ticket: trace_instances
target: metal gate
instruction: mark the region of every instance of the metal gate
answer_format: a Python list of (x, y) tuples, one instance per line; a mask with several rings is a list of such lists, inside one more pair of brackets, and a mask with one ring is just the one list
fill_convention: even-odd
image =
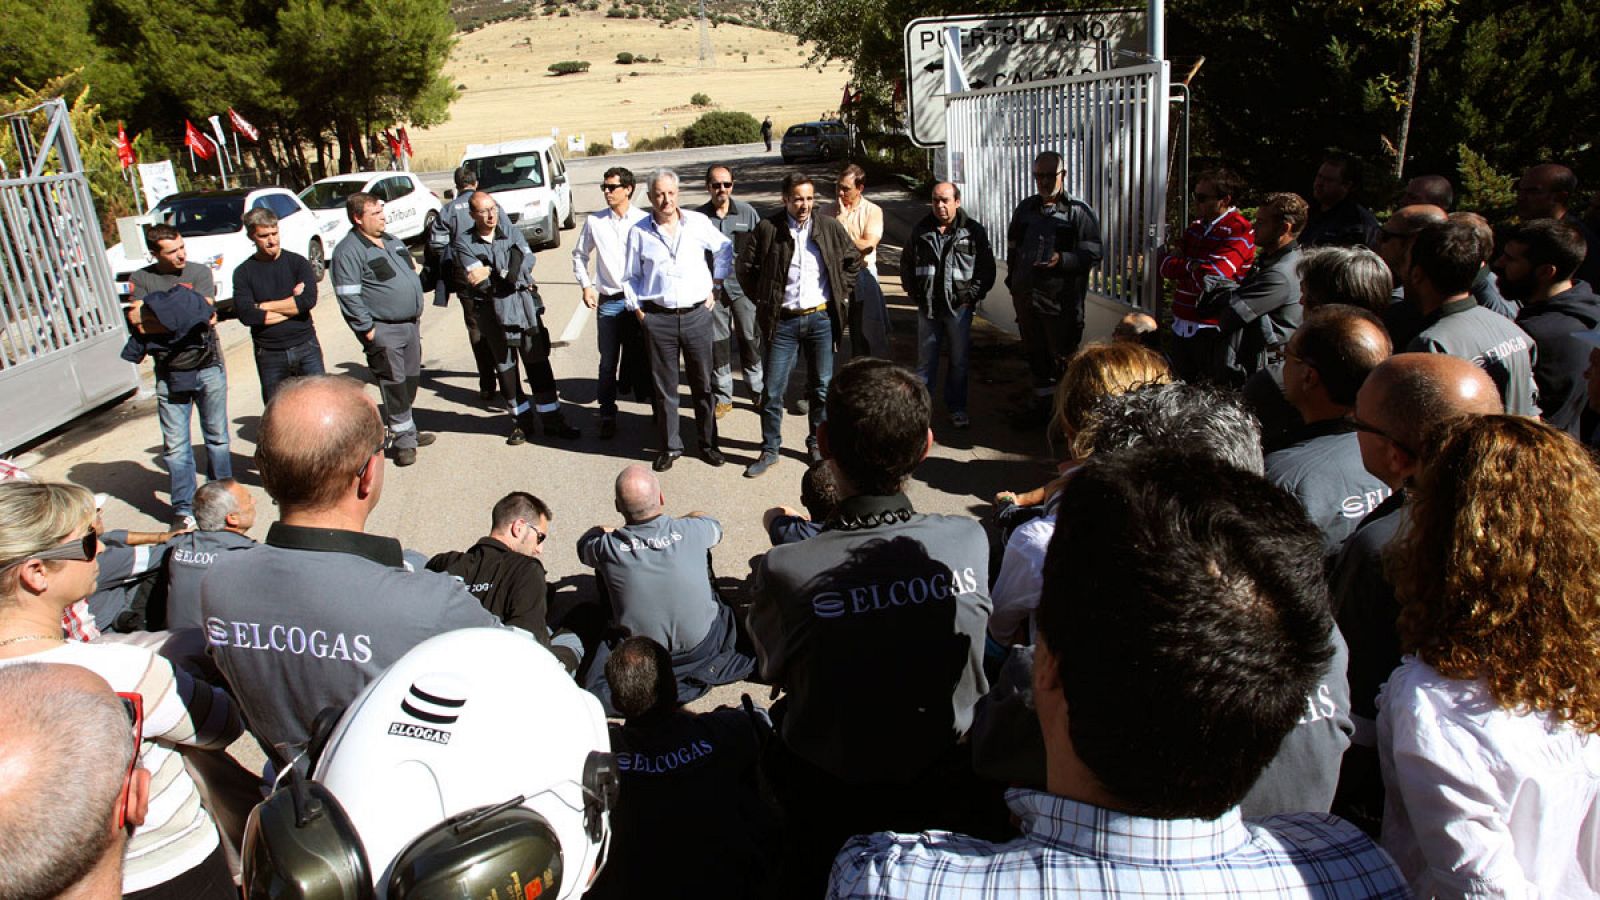
[(1154, 312), (1160, 297), (1159, 252), (1166, 242), (1166, 215), (1169, 63), (1160, 62), (1043, 82), (955, 93), (948, 96), (947, 133), (950, 178), (962, 185), (963, 208), (987, 225), (1000, 252), (1005, 227), (1019, 201), (1036, 191), (1030, 175), (1034, 156), (1051, 149), (1064, 155), (1066, 189), (1098, 212), (1105, 258), (1090, 278), (1090, 294)]
[(59, 99), (4, 117), (4, 132), (0, 134), (0, 452), (11, 449), (138, 385), (136, 367), (118, 358), (126, 333), (94, 206), (65, 103)]

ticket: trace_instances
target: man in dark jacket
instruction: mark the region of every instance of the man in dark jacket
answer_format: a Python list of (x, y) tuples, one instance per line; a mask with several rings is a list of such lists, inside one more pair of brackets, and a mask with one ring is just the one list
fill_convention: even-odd
[(1256, 263), (1235, 291), (1223, 294), (1227, 306), (1221, 313), (1221, 329), (1229, 345), (1224, 358), (1225, 371), (1215, 373), (1215, 380), (1238, 388), (1267, 364), (1268, 347), (1283, 344), (1300, 324), (1303, 312), (1298, 268), (1302, 256), (1297, 237), (1307, 222), (1308, 208), (1304, 200), (1294, 193), (1269, 193), (1257, 211), (1255, 221)]
[(1325, 156), (1314, 178), (1312, 193), (1315, 203), (1301, 240), (1306, 247), (1330, 244), (1349, 246), (1372, 246), (1378, 242), (1379, 225), (1372, 213), (1356, 201), (1355, 194), (1360, 188), (1361, 171), (1359, 162), (1346, 154), (1335, 152)]
[(780, 457), (784, 391), (799, 355), (805, 353), (808, 367), (809, 428), (807, 448), (813, 462), (820, 461), (816, 435), (823, 418), (834, 353), (844, 327), (840, 307), (851, 299), (861, 263), (859, 251), (838, 219), (814, 216), (815, 188), (811, 178), (793, 172), (781, 183), (785, 210), (763, 219), (738, 257), (736, 275), (745, 293), (756, 305), (765, 351), (762, 408), (762, 454), (743, 472), (747, 478), (763, 475)]
[(1522, 227), (1509, 241), (1495, 264), (1503, 293), (1523, 305), (1515, 321), (1535, 342), (1538, 351), (1533, 371), (1544, 421), (1577, 437), (1585, 399), (1584, 372), (1588, 364), (1589, 346), (1572, 337), (1575, 333), (1592, 329), (1600, 322), (1600, 302), (1591, 285), (1574, 277), (1587, 251), (1583, 237), (1576, 227), (1556, 219), (1537, 219)]
[(435, 555), (427, 564), (427, 570), (452, 575), (490, 612), (506, 625), (526, 631), (553, 653), (569, 672), (575, 672), (583, 656), (582, 643), (574, 633), (563, 631), (552, 632), (548, 622), (546, 571), (540, 558), (552, 515), (548, 506), (534, 495), (520, 491), (507, 494), (493, 507), (491, 532), (466, 551), (453, 551)]
[(944, 401), (953, 426), (961, 430), (971, 425), (967, 410), (968, 358), (971, 322), (975, 309), (995, 283), (996, 271), (994, 255), (985, 228), (961, 209), (959, 186), (945, 181), (933, 186), (930, 212), (914, 228), (901, 263), (902, 285), (918, 308), (918, 373), (931, 392), (937, 380), (937, 363), (943, 346), (949, 345), (949, 368)]

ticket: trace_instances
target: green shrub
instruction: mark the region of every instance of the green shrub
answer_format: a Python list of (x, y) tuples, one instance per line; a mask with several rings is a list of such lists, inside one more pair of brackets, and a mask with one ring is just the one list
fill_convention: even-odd
[(693, 123), (684, 129), (682, 135), (683, 145), (687, 147), (704, 147), (760, 141), (760, 124), (754, 117), (744, 112), (714, 111), (703, 114)]
[(626, 18), (626, 11), (621, 8), (616, 6), (612, 6), (607, 10), (606, 15), (607, 18)]
[(711, 99), (706, 93), (697, 92), (690, 97), (690, 102), (693, 106), (702, 107), (711, 105)]
[(640, 18), (642, 13), (637, 9), (631, 9), (627, 11), (626, 17), (631, 20), (635, 20)]
[(613, 149), (609, 144), (596, 142), (589, 144), (586, 152), (586, 156), (593, 157), (608, 155)]
[(586, 72), (590, 69), (590, 63), (586, 61), (567, 60), (551, 64), (547, 67), (548, 71), (558, 76)]
[(623, 65), (630, 65), (634, 62), (635, 56), (630, 52), (624, 51), (618, 53), (616, 57), (616, 63)]
[(571, 17), (571, 11), (567, 7), (563, 7), (559, 9), (558, 17)]

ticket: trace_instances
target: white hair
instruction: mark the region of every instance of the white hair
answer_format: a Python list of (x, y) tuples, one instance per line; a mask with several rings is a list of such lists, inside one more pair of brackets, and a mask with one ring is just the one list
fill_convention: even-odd
[(680, 181), (678, 174), (673, 169), (664, 168), (653, 171), (647, 183), (649, 191), (654, 192), (658, 183), (662, 181), (670, 181), (673, 187), (679, 187)]

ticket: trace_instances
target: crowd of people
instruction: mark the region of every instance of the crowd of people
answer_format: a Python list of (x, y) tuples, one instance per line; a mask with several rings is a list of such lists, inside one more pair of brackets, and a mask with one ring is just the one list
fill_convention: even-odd
[[(950, 356), (943, 401), (950, 426), (966, 424), (966, 348), (973, 309), (1000, 279), (986, 230), (961, 211), (958, 185), (936, 184), (900, 265), (919, 323), (916, 370), (885, 360), (873, 251), (882, 237), (851, 170), (841, 180), (841, 217), (814, 217), (814, 184), (790, 175), (781, 213), (763, 219), (732, 197), (732, 171), (712, 166), (706, 213), (678, 210), (676, 175), (651, 176), (652, 213), (631, 208), (632, 172), (606, 171), (607, 214), (591, 215), (572, 258), (601, 326), (603, 428), (631, 345), (647, 353), (663, 448), (652, 466), (627, 465), (614, 482), (616, 523), (595, 523), (576, 543), (600, 590), (593, 601), (552, 594), (541, 555), (557, 511), (528, 491), (508, 492), (471, 548), (426, 557), (366, 529), (389, 472), (429, 442), (411, 423), (405, 373), (416, 323), (392, 322), (366, 293), (378, 263), (399, 259), (369, 220), (382, 206), (352, 201), (358, 253), (335, 258), (335, 292), (380, 374), (382, 409), (354, 378), (288, 370), (270, 386), (254, 461), (279, 516), (257, 544), (251, 497), (222, 472), (187, 499), (196, 529), (156, 534), (109, 531), (85, 488), (20, 480), (0, 484), (0, 735), (0, 886), (0, 896), (51, 897), (74, 884), (142, 897), (236, 897), (230, 855), (259, 784), (221, 751), (248, 732), (279, 770), (384, 670), (428, 637), (459, 628), (513, 628), (544, 647), (606, 710), (621, 788), (611, 855), (590, 896), (914, 898), (1051, 894), (1396, 897), (1600, 896), (1600, 583), (1600, 472), (1590, 451), (1600, 410), (1600, 307), (1583, 276), (1600, 246), (1570, 214), (1571, 172), (1549, 164), (1524, 174), (1514, 228), (1449, 210), (1448, 180), (1421, 176), (1385, 222), (1355, 203), (1352, 162), (1330, 156), (1307, 199), (1270, 193), (1246, 219), (1236, 176), (1208, 170), (1193, 185), (1198, 214), (1161, 265), (1175, 287), (1170, 325), (1131, 313), (1109, 341), (1082, 345), (1086, 275), (1101, 259), (1095, 212), (1065, 192), (1061, 156), (1044, 152), (1032, 166), (1038, 190), (1007, 224), (1004, 255), (1032, 380), (1018, 422), (1043, 424), (1060, 466), (1048, 482), (999, 493), (992, 518), (918, 513), (904, 489), (932, 448), (937, 359)], [(702, 459), (720, 465), (715, 433), (738, 359), (763, 411), (763, 454), (744, 474), (757, 477), (774, 464), (786, 383), (802, 351), (809, 365), (809, 456), (797, 503), (761, 516), (771, 543), (737, 595), (722, 590), (709, 559), (726, 526), (701, 511), (672, 512), (657, 474), (684, 452), (675, 414), (679, 355), (687, 362)], [(487, 195), (466, 194), (472, 222), (442, 259), (464, 261), (460, 285), (498, 284), (474, 310), (517, 440), (572, 428), (547, 383), (549, 349), (524, 250)], [(772, 701), (696, 714), (685, 707), (719, 683), (770, 685)], [(292, 321), (315, 296), (298, 280), (266, 311), (267, 330)], [(206, 320), (202, 284), (158, 284)], [(131, 314), (151, 338), (173, 321), (148, 301)], [(181, 247), (154, 230), (159, 266), (184, 270)]]

